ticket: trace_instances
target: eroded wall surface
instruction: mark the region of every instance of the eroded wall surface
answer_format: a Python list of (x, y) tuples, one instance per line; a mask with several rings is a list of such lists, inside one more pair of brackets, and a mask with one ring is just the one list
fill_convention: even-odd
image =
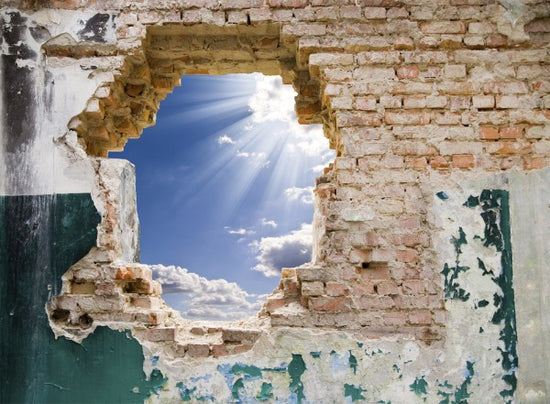
[[(550, 131), (549, 2), (541, 1), (448, 0), (443, 2), (378, 0), (344, 1), (220, 1), (198, 0), (186, 2), (71, 2), (6, 1), (0, 12), (2, 27), (0, 196), (0, 252), (2, 315), (2, 395), (9, 402), (201, 401), (222, 402), (547, 402), (550, 319), (547, 310)], [(322, 123), (337, 157), (316, 182), (314, 252), (311, 264), (283, 270), (281, 282), (257, 316), (240, 323), (210, 323), (185, 320), (163, 303), (160, 288), (146, 265), (140, 265), (134, 170), (130, 163), (106, 157), (154, 123), (159, 104), (184, 74), (254, 73), (277, 74), (297, 89), (296, 110), (301, 123)]]

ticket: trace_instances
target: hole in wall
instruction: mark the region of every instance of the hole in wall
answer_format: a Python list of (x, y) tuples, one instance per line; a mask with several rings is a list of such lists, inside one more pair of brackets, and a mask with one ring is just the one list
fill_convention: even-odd
[(110, 157), (129, 159), (136, 165), (138, 208), (141, 230), (141, 261), (152, 266), (155, 276), (163, 285), (163, 299), (186, 318), (214, 320), (232, 320), (246, 318), (259, 310), (266, 294), (278, 286), (281, 267), (293, 267), (311, 260), (311, 230), (314, 179), (334, 157), (320, 125), (299, 125), (294, 112), (294, 92), (291, 86), (283, 85), (280, 77), (257, 74), (240, 74), (224, 76), (183, 76), (181, 85), (161, 103), (155, 126), (146, 130), (138, 141), (128, 142), (123, 153), (110, 153)]

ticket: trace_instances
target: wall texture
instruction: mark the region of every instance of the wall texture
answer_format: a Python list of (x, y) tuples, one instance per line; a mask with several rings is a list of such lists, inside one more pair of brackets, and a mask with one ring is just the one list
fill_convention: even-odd
[[(550, 2), (537, 0), (355, 1), (302, 0), (76, 1), (7, 1), (0, 12), (2, 29), (0, 194), (2, 322), (2, 353), (28, 358), (11, 369), (6, 361), (2, 366), (2, 396), (11, 401), (112, 401), (331, 402), (548, 402), (550, 318), (545, 309), (548, 298), (548, 203), (550, 148)], [(278, 74), (297, 90), (296, 109), (301, 124), (321, 123), (337, 157), (316, 181), (313, 262), (298, 268), (284, 268), (280, 284), (256, 317), (240, 323), (208, 323), (185, 320), (162, 302), (161, 289), (147, 266), (138, 263), (139, 250), (134, 171), (130, 163), (106, 157), (154, 123), (159, 104), (185, 74), (248, 73)], [(105, 371), (113, 368), (112, 354), (125, 358), (111, 379)], [(53, 369), (63, 369), (75, 378), (52, 379)], [(35, 336), (21, 338), (31, 326)], [(127, 330), (135, 341), (115, 330)]]

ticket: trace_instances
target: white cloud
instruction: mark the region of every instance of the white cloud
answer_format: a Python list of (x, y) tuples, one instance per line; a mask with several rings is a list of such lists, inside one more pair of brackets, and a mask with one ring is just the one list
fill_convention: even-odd
[(295, 230), (287, 234), (275, 237), (264, 237), (250, 244), (257, 253), (256, 259), (259, 263), (252, 269), (262, 272), (267, 277), (279, 276), (282, 268), (289, 268), (301, 265), (311, 260), (312, 234), (312, 224), (302, 224), (300, 230)]
[(255, 234), (255, 231), (250, 229), (240, 228), (232, 228), (228, 226), (225, 226), (224, 228), (227, 232), (228, 233), (234, 235), (248, 235)]
[(206, 320), (222, 320), (241, 319), (255, 314), (261, 307), (263, 296), (250, 294), (241, 288), (235, 283), (222, 279), (209, 280), (195, 273), (190, 272), (185, 268), (174, 266), (152, 265), (153, 277), (162, 284), (165, 300), (171, 302), (175, 309), (181, 310), (183, 317), (200, 318)]
[(334, 152), (328, 150), (328, 142), (323, 133), (322, 125), (303, 125), (299, 124), (294, 110), (296, 93), (291, 85), (283, 85), (280, 76), (266, 76), (259, 74), (255, 74), (256, 86), (256, 90), (249, 100), (248, 104), (252, 113), (251, 119), (254, 123), (259, 124), (266, 122), (278, 122), (286, 125), (291, 136), (288, 140), (288, 150), (291, 152), (301, 152), (308, 156), (321, 156), (324, 162), (327, 158), (334, 159)]
[(275, 228), (278, 226), (276, 222), (273, 220), (269, 220), (265, 218), (262, 218), (261, 221), (261, 225), (266, 227), (268, 226), (274, 228)]
[(235, 142), (230, 136), (223, 134), (225, 135), (222, 135), (217, 138), (217, 142), (219, 145), (228, 144), (235, 144)]
[(292, 187), (285, 189), (285, 195), (290, 201), (299, 200), (303, 203), (308, 204), (313, 204), (313, 193), (314, 187), (312, 186), (307, 187)]

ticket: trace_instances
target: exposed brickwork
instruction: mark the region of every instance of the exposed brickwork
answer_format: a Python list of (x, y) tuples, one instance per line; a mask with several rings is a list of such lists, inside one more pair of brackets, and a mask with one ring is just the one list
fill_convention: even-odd
[[(279, 289), (268, 298), (261, 315), (268, 316), (273, 325), (364, 329), (365, 335), (410, 334), (427, 341), (441, 338), (445, 320), (439, 269), (432, 266), (436, 252), (431, 242), (421, 184), (428, 182), (431, 171), (476, 173), (515, 169), (541, 169), (550, 163), (550, 91), (548, 2), (534, 1), (525, 6), (523, 23), (513, 24), (506, 19), (506, 7), (495, 2), (454, 0), (439, 2), (360, 1), (357, 5), (339, 1), (192, 1), (185, 7), (163, 1), (153, 4), (125, 2), (124, 8), (107, 0), (95, 6), (117, 10), (117, 46), (51, 42), (43, 47), (48, 58), (123, 57), (120, 67), (96, 93), (83, 112), (70, 123), (90, 156), (106, 156), (109, 150), (121, 150), (128, 138), (138, 137), (145, 126), (153, 125), (159, 102), (177, 85), (182, 74), (217, 74), (251, 72), (281, 75), (285, 83), (292, 83), (297, 90), (296, 111), (301, 123), (323, 122), (331, 146), (338, 153), (335, 161), (316, 182), (316, 245), (312, 265), (284, 270)], [(165, 323), (157, 286), (142, 266), (114, 267), (107, 260), (108, 275), (70, 278), (69, 289), (56, 302), (55, 316), (76, 326), (90, 322), (87, 317), (135, 321), (147, 327)], [(225, 336), (220, 342), (185, 344), (176, 349), (192, 357), (217, 356), (246, 349), (254, 342), (238, 338), (234, 347)], [(174, 331), (167, 327), (149, 330), (151, 339), (176, 339)], [(86, 299), (101, 296), (106, 307), (86, 310)], [(106, 215), (102, 224), (108, 236), (109, 219)], [(100, 240), (101, 246), (108, 250), (108, 241)], [(64, 5), (69, 8), (78, 7), (76, 2)]]

